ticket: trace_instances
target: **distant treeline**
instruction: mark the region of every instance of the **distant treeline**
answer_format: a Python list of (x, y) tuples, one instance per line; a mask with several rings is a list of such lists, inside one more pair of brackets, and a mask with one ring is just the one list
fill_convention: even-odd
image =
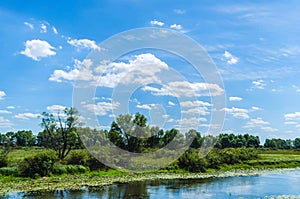
[[(148, 130), (154, 135), (146, 139), (140, 139), (130, 135), (125, 136), (118, 124), (113, 122), (111, 129), (109, 131), (105, 130), (97, 130), (86, 127), (82, 128), (78, 127), (76, 132), (80, 132), (84, 138), (85, 142), (90, 145), (94, 145), (99, 136), (104, 136), (109, 137), (110, 141), (122, 148), (130, 151), (139, 152), (149, 149), (161, 148), (167, 144), (178, 134), (180, 134), (178, 142), (183, 141), (191, 136), (196, 136), (190, 147), (195, 149), (200, 148), (203, 144), (204, 140), (210, 140), (216, 143), (214, 147), (218, 149), (231, 148), (239, 148), (243, 147), (250, 148), (256, 148), (285, 149), (300, 149), (300, 137), (293, 140), (289, 139), (285, 140), (280, 138), (266, 139), (264, 145), (260, 145), (260, 141), (259, 137), (248, 134), (221, 134), (216, 137), (210, 136), (201, 136), (200, 132), (193, 130), (188, 131), (185, 135), (181, 134), (177, 129), (166, 130), (166, 131), (157, 127), (152, 127)], [(0, 134), (0, 146), (18, 146), (22, 147), (39, 146), (47, 148), (51, 148), (51, 144), (50, 139), (45, 131), (43, 131), (35, 135), (29, 130), (23, 130), (15, 132), (8, 132), (4, 134)], [(82, 149), (84, 147), (80, 139), (74, 139), (73, 141), (74, 149)]]

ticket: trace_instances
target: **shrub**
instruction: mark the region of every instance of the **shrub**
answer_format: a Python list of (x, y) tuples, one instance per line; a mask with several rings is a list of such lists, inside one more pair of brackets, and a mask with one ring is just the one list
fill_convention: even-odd
[(89, 158), (89, 153), (85, 150), (73, 150), (75, 151), (71, 151), (69, 155), (67, 160), (67, 164), (76, 165), (86, 165), (87, 162)]
[(18, 176), (19, 172), (18, 168), (14, 167), (4, 167), (0, 168), (0, 175), (9, 176)]
[(207, 163), (205, 158), (201, 158), (197, 150), (193, 149), (191, 149), (183, 154), (178, 160), (178, 163), (179, 167), (192, 172), (204, 172), (206, 171)]
[(53, 173), (56, 174), (60, 174), (58, 175), (65, 174), (73, 174), (84, 173), (90, 170), (86, 167), (81, 165), (55, 165), (54, 168)]
[(23, 162), (22, 162), (20, 166), (21, 174), (23, 176), (29, 177), (42, 176), (47, 176), (52, 172), (53, 172), (54, 163), (58, 160), (58, 158), (55, 151), (51, 150), (46, 150), (48, 151), (44, 151), (32, 157), (25, 158)]
[(104, 164), (99, 161), (94, 157), (91, 155), (90, 154), (87, 162), (87, 166), (91, 169), (89, 170), (98, 170), (107, 169), (107, 168)]
[(6, 154), (1, 153), (0, 156), (0, 169), (2, 167), (6, 167), (8, 165), (7, 156)]

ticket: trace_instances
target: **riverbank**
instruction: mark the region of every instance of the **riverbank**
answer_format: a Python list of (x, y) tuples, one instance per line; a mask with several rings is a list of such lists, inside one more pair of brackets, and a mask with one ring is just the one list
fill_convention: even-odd
[(183, 179), (187, 180), (192, 179), (207, 179), (222, 178), (240, 176), (250, 176), (259, 175), (264, 173), (285, 172), (300, 169), (299, 167), (297, 168), (273, 168), (263, 169), (259, 168), (245, 169), (235, 169), (224, 171), (219, 171), (203, 173), (158, 173), (160, 172), (152, 173), (143, 173), (131, 174), (127, 173), (117, 172), (112, 176), (108, 171), (106, 175), (102, 172), (93, 172), (87, 175), (86, 174), (76, 175), (59, 176), (47, 177), (36, 179), (5, 177), (1, 178), (0, 189), (0, 195), (4, 195), (9, 193), (18, 192), (26, 192), (26, 193), (51, 191), (62, 190), (74, 190), (96, 189), (100, 189), (106, 186), (111, 185), (115, 183), (127, 183), (140, 181), (153, 180), (168, 180)]

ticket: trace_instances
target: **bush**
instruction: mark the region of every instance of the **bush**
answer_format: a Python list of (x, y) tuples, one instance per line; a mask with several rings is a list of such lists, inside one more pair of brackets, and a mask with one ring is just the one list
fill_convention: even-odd
[(55, 151), (51, 150), (46, 150), (48, 151), (44, 151), (32, 157), (25, 158), (21, 165), (20, 164), (21, 175), (27, 177), (47, 176), (52, 172), (53, 172), (54, 164), (58, 159), (58, 158)]
[(178, 160), (178, 164), (180, 168), (193, 172), (204, 172), (206, 171), (207, 163), (205, 158), (201, 158), (198, 152), (199, 152), (199, 150), (191, 149), (183, 154)]
[(94, 157), (91, 155), (90, 154), (87, 162), (87, 166), (91, 169), (89, 170), (98, 170), (107, 169), (108, 167), (104, 165), (104, 164), (99, 161)]
[(14, 167), (4, 167), (0, 168), (0, 175), (9, 176), (18, 176), (19, 172), (18, 168)]
[(67, 160), (67, 164), (76, 165), (86, 165), (87, 162), (89, 158), (89, 153), (85, 150), (73, 150), (75, 151), (71, 151), (69, 155)]
[(56, 174), (60, 175), (63, 174), (73, 174), (84, 173), (90, 170), (88, 168), (81, 165), (55, 165), (54, 168), (53, 173)]
[(0, 169), (2, 167), (6, 167), (8, 165), (7, 156), (6, 154), (1, 153), (0, 156)]

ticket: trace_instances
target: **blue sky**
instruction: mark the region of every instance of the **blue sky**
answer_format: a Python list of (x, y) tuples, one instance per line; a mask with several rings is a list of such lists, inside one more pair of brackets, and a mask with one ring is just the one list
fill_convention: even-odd
[[(0, 69), (0, 133), (30, 128), (35, 133), (41, 131), (39, 115), (44, 111), (56, 113), (64, 107), (72, 106), (73, 85), (79, 70), (88, 68), (90, 63), (86, 58), (91, 51), (102, 51), (101, 43), (115, 34), (135, 28), (151, 27), (166, 28), (178, 31), (190, 37), (203, 46), (214, 62), (223, 79), (226, 98), (226, 115), (223, 132), (249, 133), (260, 136), (263, 141), (266, 137), (299, 138), (300, 122), (300, 65), (300, 23), (299, 19), (300, 5), (299, 1), (244, 1), (239, 3), (235, 1), (191, 1), (187, 3), (182, 1), (141, 1), (137, 0), (119, 1), (115, 0), (105, 1), (44, 1), (40, 2), (29, 0), (25, 1), (5, 0), (0, 2)], [(190, 65), (183, 59), (169, 53), (156, 50), (141, 50), (124, 56), (107, 67), (105, 75), (106, 81), (96, 90), (95, 103), (85, 104), (87, 110), (95, 110), (102, 128), (109, 126), (113, 118), (112, 109), (118, 109), (120, 104), (112, 102), (112, 93), (117, 84), (115, 77), (131, 67), (144, 67), (148, 77), (155, 77), (155, 72), (171, 67), (187, 78), (190, 85), (196, 88), (196, 93), (205, 84), (202, 78), (194, 74)], [(196, 100), (181, 102), (174, 96), (166, 93), (163, 86), (149, 84), (140, 88), (133, 94), (128, 102), (130, 113), (140, 112), (146, 115), (151, 122), (166, 128), (175, 127), (184, 122), (191, 125), (200, 124), (199, 130), (204, 133), (209, 124), (213, 105), (209, 97), (199, 94)], [(182, 122), (180, 115), (182, 110), (197, 111), (198, 117)], [(160, 114), (163, 121), (152, 116), (155, 111)], [(167, 85), (181, 93), (177, 84)]]

